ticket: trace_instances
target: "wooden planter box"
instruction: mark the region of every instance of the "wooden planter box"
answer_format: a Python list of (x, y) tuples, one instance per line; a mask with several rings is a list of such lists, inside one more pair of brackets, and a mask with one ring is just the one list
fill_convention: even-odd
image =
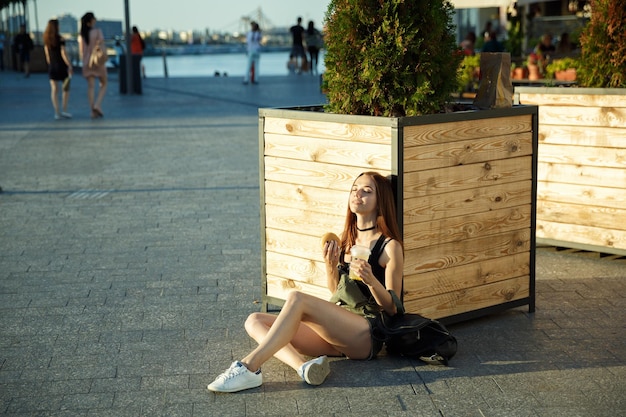
[(516, 103), (539, 105), (539, 134), (537, 220), (537, 241), (541, 243), (626, 256), (626, 89), (553, 88), (515, 87)]
[(461, 112), (417, 117), (391, 118), (329, 114), (309, 109), (261, 109), (259, 113), (263, 295), (263, 308), (267, 309), (268, 304), (281, 306), (290, 290), (297, 289), (325, 299), (329, 298), (319, 238), (328, 230), (340, 234), (345, 219), (349, 190), (355, 177), (363, 171), (372, 170), (395, 176), (399, 220), (405, 246), (404, 301), (408, 310), (450, 323), (525, 304), (534, 312), (534, 235), (537, 106), (516, 106), (509, 109)]

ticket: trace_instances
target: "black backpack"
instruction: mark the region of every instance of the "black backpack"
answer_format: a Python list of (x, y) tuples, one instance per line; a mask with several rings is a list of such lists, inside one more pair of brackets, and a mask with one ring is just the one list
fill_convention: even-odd
[(418, 314), (408, 313), (404, 314), (399, 313), (392, 317), (382, 312), (374, 332), (375, 337), (385, 342), (387, 352), (392, 355), (398, 355), (418, 358), (423, 361), (432, 364), (448, 365), (448, 361), (457, 353), (457, 340), (440, 322), (422, 316)]

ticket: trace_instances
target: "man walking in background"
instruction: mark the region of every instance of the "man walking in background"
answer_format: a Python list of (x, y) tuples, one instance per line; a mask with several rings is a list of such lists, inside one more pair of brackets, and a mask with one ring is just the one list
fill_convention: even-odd
[(27, 79), (30, 75), (30, 68), (29, 64), (30, 60), (30, 53), (34, 46), (30, 35), (26, 32), (26, 28), (25, 24), (20, 24), (20, 32), (15, 36), (13, 44), (20, 64), (19, 70), (24, 72)]
[(297, 24), (291, 27), (290, 31), (292, 35), (292, 47), (291, 54), (296, 60), (296, 64), (297, 72), (300, 73), (305, 66), (307, 60), (305, 50), (303, 44), (303, 34), (305, 30), (301, 24), (302, 22), (302, 18), (298, 16), (297, 20)]

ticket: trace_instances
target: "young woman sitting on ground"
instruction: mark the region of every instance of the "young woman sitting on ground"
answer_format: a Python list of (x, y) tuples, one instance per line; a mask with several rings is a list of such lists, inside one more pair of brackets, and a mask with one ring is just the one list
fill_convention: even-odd
[[(382, 348), (383, 343), (373, 338), (372, 334), (379, 312), (383, 310), (390, 315), (396, 314), (403, 283), (403, 248), (396, 219), (394, 198), (391, 182), (377, 172), (364, 172), (356, 178), (350, 191), (345, 224), (340, 243), (333, 240), (325, 242), (322, 253), (326, 268), (327, 286), (333, 294), (330, 302), (298, 291), (290, 292), (279, 314), (253, 313), (245, 321), (245, 330), (259, 344), (252, 352), (235, 362), (209, 385), (208, 390), (216, 392), (235, 392), (260, 386), (262, 382), (261, 366), (273, 356), (293, 368), (304, 381), (311, 385), (319, 385), (324, 382), (330, 371), (328, 356), (345, 356), (350, 359), (363, 360), (373, 359)], [(368, 260), (353, 259), (348, 266), (350, 248), (354, 245), (365, 246), (372, 252)], [(348, 293), (357, 288), (357, 297), (363, 296), (367, 301), (364, 305), (354, 306)], [(348, 268), (360, 278), (349, 283)]]

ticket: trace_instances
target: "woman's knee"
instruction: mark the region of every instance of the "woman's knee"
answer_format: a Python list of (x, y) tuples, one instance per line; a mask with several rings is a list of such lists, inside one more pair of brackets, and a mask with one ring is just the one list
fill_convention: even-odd
[(310, 295), (297, 290), (293, 290), (288, 293), (286, 297), (286, 304), (288, 303), (292, 303), (299, 304), (305, 302), (311, 298), (312, 296)]
[(327, 307), (323, 304), (327, 302), (326, 301), (312, 295), (295, 290), (288, 293), (286, 297), (286, 301), (283, 310), (287, 310), (292, 313), (299, 314), (302, 316), (307, 316), (316, 315), (321, 312)]
[(247, 318), (244, 323), (244, 328), (249, 335), (254, 338), (258, 335), (263, 337), (263, 334), (258, 334), (258, 329), (264, 329), (266, 330), (270, 328), (276, 316), (271, 315), (264, 313), (255, 312), (250, 314)]
[(244, 323), (244, 327), (249, 333), (249, 329), (253, 327), (258, 323), (260, 322), (260, 314), (262, 313), (254, 312), (256, 313), (251, 313), (246, 319)]
[(245, 319), (244, 326), (247, 331), (255, 327), (259, 324), (261, 324), (267, 327), (270, 327), (276, 316), (266, 313), (256, 312), (251, 314)]

